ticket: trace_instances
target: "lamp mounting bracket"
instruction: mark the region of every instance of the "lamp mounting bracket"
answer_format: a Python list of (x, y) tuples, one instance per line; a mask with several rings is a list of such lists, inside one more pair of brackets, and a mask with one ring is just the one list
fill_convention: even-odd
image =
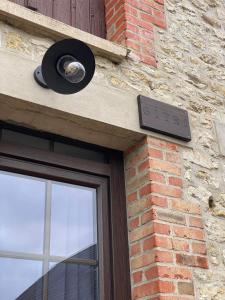
[(42, 72), (41, 66), (38, 66), (34, 72), (34, 77), (35, 79), (41, 87), (48, 89), (49, 89), (49, 88), (46, 83), (43, 77)]

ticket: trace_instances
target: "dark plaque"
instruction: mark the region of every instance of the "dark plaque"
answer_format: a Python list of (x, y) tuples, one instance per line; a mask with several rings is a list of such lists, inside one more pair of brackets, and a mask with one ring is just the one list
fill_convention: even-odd
[(154, 100), (150, 98), (139, 95), (138, 98), (139, 115), (140, 121), (140, 127), (144, 129), (150, 130), (156, 132), (173, 137), (186, 141), (191, 141), (191, 135), (189, 123), (188, 113), (186, 110), (158, 101)]

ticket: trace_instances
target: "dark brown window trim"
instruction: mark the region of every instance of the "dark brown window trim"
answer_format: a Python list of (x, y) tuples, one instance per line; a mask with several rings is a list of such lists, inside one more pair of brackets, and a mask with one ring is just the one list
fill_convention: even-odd
[[(100, 274), (100, 279), (104, 287), (100, 292), (101, 299), (108, 300), (127, 300), (131, 299), (128, 244), (127, 223), (123, 156), (122, 152), (82, 143), (82, 146), (104, 152), (108, 158), (108, 164), (91, 162), (89, 161), (72, 158), (72, 163), (69, 162), (70, 157), (59, 154), (52, 153), (48, 151), (43, 151), (28, 147), (22, 147), (17, 145), (2, 143), (0, 142), (0, 170), (16, 172), (34, 176), (50, 178), (66, 182), (75, 182), (79, 184), (98, 188), (104, 199), (110, 198), (109, 204), (102, 200), (102, 208), (99, 212), (101, 215), (99, 219), (105, 224), (110, 223), (110, 234), (106, 226), (99, 226), (101, 236), (105, 237), (100, 248), (100, 256), (104, 257), (104, 274)], [(56, 136), (25, 129), (20, 126), (19, 131), (28, 132), (37, 136), (56, 139), (61, 141), (74, 142), (73, 140), (63, 138)], [(1, 127), (18, 130), (18, 128), (7, 124), (1, 123)], [(110, 195), (107, 194), (109, 189)]]

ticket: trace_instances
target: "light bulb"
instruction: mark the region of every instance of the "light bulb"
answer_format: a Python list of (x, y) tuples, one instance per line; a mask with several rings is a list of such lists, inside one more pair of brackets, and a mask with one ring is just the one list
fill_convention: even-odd
[(77, 83), (81, 82), (84, 78), (86, 74), (86, 72), (84, 66), (72, 56), (68, 55), (65, 55), (60, 58), (57, 63), (57, 69), (60, 75), (68, 81), (72, 83)]

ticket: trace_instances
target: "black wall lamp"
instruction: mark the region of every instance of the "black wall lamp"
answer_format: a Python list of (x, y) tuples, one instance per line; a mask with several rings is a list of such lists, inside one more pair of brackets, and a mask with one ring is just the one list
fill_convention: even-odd
[(79, 92), (87, 86), (91, 80), (94, 74), (95, 70), (95, 59), (93, 54), (90, 48), (84, 43), (78, 40), (72, 39), (66, 39), (56, 43), (49, 48), (46, 52), (44, 56), (42, 61), (42, 65), (38, 67), (34, 72), (34, 77), (37, 83), (42, 87), (51, 89), (56, 92), (62, 94), (71, 94)]

